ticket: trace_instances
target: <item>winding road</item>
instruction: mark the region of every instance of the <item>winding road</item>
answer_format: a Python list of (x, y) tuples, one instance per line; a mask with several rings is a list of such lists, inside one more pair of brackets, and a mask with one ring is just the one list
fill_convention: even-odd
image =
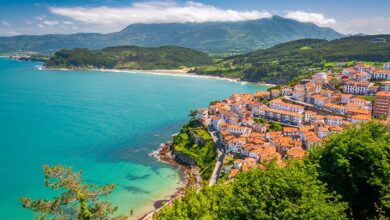
[(224, 146), (220, 140), (217, 134), (217, 132), (210, 124), (208, 127), (208, 130), (213, 139), (214, 143), (217, 148), (217, 154), (218, 152), (216, 164), (215, 166), (212, 174), (209, 181), (209, 186), (210, 186), (214, 185), (217, 181), (220, 175), (221, 170), (222, 170), (224, 158), (226, 153), (225, 150)]

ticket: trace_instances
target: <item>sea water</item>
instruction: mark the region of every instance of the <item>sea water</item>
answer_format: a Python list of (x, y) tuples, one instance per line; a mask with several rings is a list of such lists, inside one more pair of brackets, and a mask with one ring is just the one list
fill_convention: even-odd
[(59, 193), (44, 188), (43, 164), (54, 165), (58, 163), (73, 167), (75, 171), (82, 170), (85, 181), (100, 185), (111, 183), (116, 184), (117, 188), (107, 199), (119, 208), (119, 213), (127, 214), (134, 209), (134, 217), (139, 217), (153, 209), (154, 201), (163, 199), (173, 193), (178, 186), (180, 179), (178, 172), (173, 167), (157, 161), (148, 154), (157, 148), (161, 142), (170, 140), (172, 134), (178, 132), (183, 124), (189, 119), (188, 115), (191, 110), (207, 106), (212, 101), (224, 98), (235, 92), (254, 92), (268, 87), (251, 84), (245, 84), (223, 80), (153, 74), (138, 72), (131, 73), (91, 71), (64, 71), (42, 70), (39, 63), (29, 62), (20, 62), (0, 57), (0, 219), (32, 219), (33, 213), (29, 210), (23, 209), (19, 201), (20, 196), (49, 199)]

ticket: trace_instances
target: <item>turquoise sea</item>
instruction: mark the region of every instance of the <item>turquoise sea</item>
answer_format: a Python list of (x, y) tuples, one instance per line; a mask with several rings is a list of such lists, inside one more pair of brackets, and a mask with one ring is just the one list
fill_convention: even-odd
[(266, 89), (266, 87), (223, 80), (141, 73), (127, 73), (80, 71), (43, 71), (38, 69), (39, 63), (26, 63), (0, 58), (0, 219), (32, 219), (32, 212), (22, 208), (19, 202), (19, 196), (51, 198), (54, 194), (45, 188), (43, 183), (42, 164), (53, 165), (59, 163), (71, 166), (76, 170), (84, 170), (84, 180), (98, 184), (114, 183), (119, 186), (109, 198), (119, 209), (120, 213), (129, 213), (130, 208), (135, 211), (134, 217), (139, 217), (153, 209), (154, 201), (165, 198), (174, 192), (179, 182), (179, 173), (173, 168), (154, 159), (147, 155), (157, 148), (161, 142), (170, 140), (172, 134), (178, 132), (182, 124), (187, 121), (190, 110), (207, 106), (210, 101), (224, 98), (235, 92), (253, 92)]

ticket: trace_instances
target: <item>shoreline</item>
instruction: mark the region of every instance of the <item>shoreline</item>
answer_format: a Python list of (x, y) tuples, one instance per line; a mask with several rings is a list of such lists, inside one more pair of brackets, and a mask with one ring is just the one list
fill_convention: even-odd
[(170, 141), (160, 144), (159, 148), (148, 155), (159, 161), (159, 162), (168, 164), (172, 166), (179, 171), (180, 179), (180, 183), (175, 192), (170, 195), (167, 199), (161, 199), (154, 201), (154, 207), (155, 209), (145, 214), (141, 217), (137, 220), (149, 220), (153, 219), (153, 215), (164, 207), (170, 204), (177, 198), (183, 196), (186, 190), (192, 186), (190, 179), (194, 172), (192, 168), (181, 164), (177, 162), (174, 158), (170, 149), (171, 143), (173, 142)]
[(189, 77), (198, 78), (211, 79), (224, 80), (232, 82), (243, 83), (248, 83), (252, 84), (273, 87), (277, 85), (273, 84), (272, 84), (264, 82), (251, 82), (235, 78), (216, 76), (206, 75), (202, 75), (194, 73), (190, 73), (187, 71), (191, 70), (187, 68), (185, 69), (154, 69), (150, 70), (132, 69), (111, 69), (89, 68), (48, 68), (43, 65), (42, 65), (40, 69), (43, 70), (66, 71), (72, 71), (76, 70), (85, 71), (108, 72), (119, 73), (138, 73), (158, 75), (175, 76)]

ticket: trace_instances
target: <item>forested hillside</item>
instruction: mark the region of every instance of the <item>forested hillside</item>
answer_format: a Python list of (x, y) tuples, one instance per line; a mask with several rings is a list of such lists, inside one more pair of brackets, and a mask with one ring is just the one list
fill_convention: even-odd
[[(380, 35), (382, 36), (358, 36), (348, 37), (330, 41), (315, 39), (308, 39), (293, 41), (281, 44), (265, 50), (259, 50), (252, 52), (223, 59), (212, 65), (195, 69), (195, 72), (201, 74), (224, 76), (239, 78), (244, 80), (256, 82), (263, 81), (273, 83), (284, 83), (294, 79), (306, 77), (317, 71), (326, 70), (335, 65), (335, 62), (362, 61), (381, 62), (390, 61), (390, 35)], [(373, 43), (371, 40), (378, 37), (382, 37), (388, 40), (386, 43)]]
[(57, 52), (46, 62), (46, 66), (50, 68), (105, 68), (128, 69), (175, 69), (185, 67), (189, 67), (200, 66), (213, 63), (212, 62), (211, 58), (205, 53), (190, 49), (173, 46), (164, 46), (156, 48), (150, 48), (131, 46), (122, 46), (118, 47), (111, 47), (100, 50), (81, 49), (63, 50)]

